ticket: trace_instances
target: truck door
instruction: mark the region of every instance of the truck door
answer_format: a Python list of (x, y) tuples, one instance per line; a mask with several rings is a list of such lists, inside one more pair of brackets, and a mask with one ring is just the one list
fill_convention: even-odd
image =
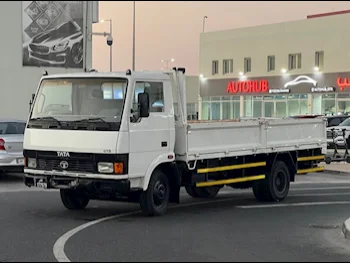
[(133, 98), (132, 110), (137, 110), (137, 97), (140, 92), (146, 92), (149, 94), (150, 104), (150, 112), (149, 117), (140, 120), (136, 122), (130, 119), (129, 132), (130, 130), (130, 142), (129, 147), (130, 151), (129, 160), (129, 178), (143, 177), (151, 163), (159, 156), (163, 154), (168, 154), (170, 150), (170, 135), (169, 122), (171, 105), (167, 105), (166, 100), (169, 91), (165, 91), (163, 81), (153, 81), (137, 81), (134, 83), (135, 87)]

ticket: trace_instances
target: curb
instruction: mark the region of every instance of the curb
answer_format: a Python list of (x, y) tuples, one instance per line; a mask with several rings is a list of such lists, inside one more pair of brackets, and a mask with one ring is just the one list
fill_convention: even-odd
[(340, 175), (349, 175), (350, 177), (350, 171), (348, 172), (333, 170), (329, 170), (325, 168), (323, 171), (326, 173)]
[(343, 233), (345, 238), (350, 240), (350, 218), (348, 219), (343, 223), (342, 230)]
[(340, 175), (346, 175), (350, 176), (350, 171), (348, 172), (333, 170), (324, 169), (324, 172), (329, 174)]

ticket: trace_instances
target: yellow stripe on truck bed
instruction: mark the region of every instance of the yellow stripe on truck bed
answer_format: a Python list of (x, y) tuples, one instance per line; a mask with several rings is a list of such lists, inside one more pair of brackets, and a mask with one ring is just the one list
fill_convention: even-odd
[(301, 157), (297, 158), (297, 161), (305, 161), (320, 160), (324, 160), (325, 156), (324, 158), (324, 155), (319, 155), (321, 156), (315, 156)]
[(242, 164), (236, 165), (226, 166), (210, 168), (205, 168), (199, 169), (198, 168), (197, 173), (206, 173), (223, 171), (234, 170), (240, 169), (247, 168), (257, 167), (266, 166), (266, 162), (258, 162), (256, 163)]
[(306, 169), (302, 169), (297, 171), (297, 174), (303, 174), (315, 172), (322, 171), (324, 171), (324, 167), (322, 166), (319, 167)]
[(209, 186), (222, 185), (236, 183), (251, 181), (260, 180), (265, 179), (265, 175), (259, 175), (255, 176), (251, 176), (247, 177), (230, 179), (214, 181), (206, 182), (202, 182), (196, 183), (196, 186), (199, 187), (205, 187)]

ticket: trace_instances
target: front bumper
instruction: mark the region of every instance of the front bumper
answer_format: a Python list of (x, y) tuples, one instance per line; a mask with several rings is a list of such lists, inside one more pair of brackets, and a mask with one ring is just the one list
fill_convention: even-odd
[(329, 139), (328, 137), (327, 141), (327, 145), (329, 146), (333, 146), (333, 148), (335, 143), (338, 146), (345, 146), (345, 141), (343, 137), (341, 136), (337, 137), (336, 137), (333, 142), (333, 139)]
[(35, 174), (26, 172), (29, 169), (25, 169), (24, 180), (24, 184), (29, 187), (36, 187), (48, 189), (68, 189), (77, 188), (83, 186), (83, 187), (93, 183), (102, 184), (106, 184), (113, 188), (116, 192), (129, 192), (131, 187), (130, 186), (130, 181), (126, 179), (128, 176), (121, 176), (116, 180), (110, 177), (106, 178), (100, 175), (99, 176), (95, 175), (94, 178), (91, 174), (89, 177), (75, 176), (72, 175), (68, 176), (58, 172), (46, 172), (42, 174)]
[(28, 46), (29, 56), (30, 59), (45, 63), (52, 65), (62, 65), (66, 64), (67, 53), (69, 52), (65, 51), (53, 53), (42, 54), (34, 52)]

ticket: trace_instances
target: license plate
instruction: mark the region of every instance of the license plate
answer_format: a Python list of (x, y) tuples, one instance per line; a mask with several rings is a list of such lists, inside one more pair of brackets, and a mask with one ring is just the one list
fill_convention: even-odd
[(18, 158), (17, 160), (17, 164), (24, 165), (24, 158)]
[(36, 184), (36, 185), (38, 188), (42, 188), (47, 189), (47, 183), (43, 181), (45, 180), (40, 179)]

